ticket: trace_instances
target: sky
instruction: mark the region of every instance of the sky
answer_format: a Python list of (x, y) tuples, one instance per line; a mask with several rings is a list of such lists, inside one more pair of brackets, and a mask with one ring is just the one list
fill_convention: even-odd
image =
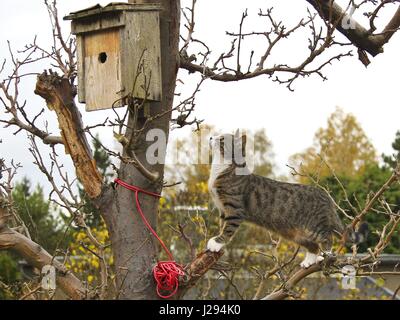
[[(372, 59), (367, 69), (354, 57), (346, 58), (327, 67), (323, 73), (329, 78), (326, 82), (315, 76), (298, 80), (294, 85), (295, 92), (290, 91), (284, 86), (273, 82), (267, 77), (259, 77), (249, 80), (231, 83), (224, 83), (208, 80), (197, 95), (196, 117), (214, 126), (220, 131), (232, 131), (238, 128), (264, 129), (273, 144), (274, 160), (279, 174), (287, 175), (289, 171), (286, 165), (290, 156), (304, 150), (312, 144), (314, 134), (318, 128), (325, 125), (328, 117), (339, 105), (346, 113), (351, 113), (356, 117), (379, 153), (391, 153), (391, 144), (400, 125), (399, 85), (398, 74), (400, 70), (400, 32), (385, 46), (385, 52)], [(282, 0), (254, 0), (250, 1), (226, 0), (211, 1), (207, 0), (198, 0), (195, 37), (206, 41), (212, 49), (214, 56), (229, 49), (231, 39), (226, 36), (225, 31), (237, 31), (242, 13), (247, 7), (249, 16), (244, 25), (244, 31), (265, 30), (264, 21), (257, 16), (259, 8), (274, 7), (274, 15), (289, 27), (294, 25), (307, 14), (308, 4), (304, 1)], [(42, 0), (2, 0), (0, 6), (0, 59), (9, 58), (6, 40), (10, 40), (14, 49), (20, 49), (35, 37), (42, 47), (51, 47), (51, 41), (48, 15)], [(25, 175), (48, 188), (48, 184), (33, 163), (33, 159), (28, 150), (28, 143), (24, 132), (14, 136), (10, 129), (0, 128), (0, 158), (13, 159), (24, 166), (19, 172), (20, 179)], [(307, 34), (305, 29), (297, 36), (284, 40), (273, 57), (276, 62), (294, 62), (306, 56)], [(31, 114), (39, 112), (44, 106), (43, 100), (33, 94), (36, 78), (25, 77), (20, 87), (21, 97), (27, 100), (27, 111)], [(97, 3), (106, 4), (111, 1), (58, 0), (58, 9), (61, 16)], [(191, 91), (199, 78), (181, 70), (178, 75), (185, 85), (178, 88), (184, 98)], [(84, 123), (90, 125), (101, 122), (109, 115), (109, 111), (84, 112), (84, 106), (80, 105)], [(243, 40), (243, 63), (251, 49), (260, 54), (265, 48), (265, 40)], [(99, 132), (105, 145), (115, 146), (111, 130), (102, 128)], [(56, 118), (51, 112), (46, 112), (49, 128), (54, 134), (58, 133)], [(39, 63), (24, 70), (28, 72), (42, 72), (49, 64)], [(189, 134), (190, 128), (171, 131), (172, 139)], [(67, 171), (73, 172), (73, 167), (69, 157), (62, 156)], [(382, 22), (387, 21), (393, 6), (381, 15)], [(67, 35), (69, 30), (69, 21), (64, 21), (62, 27)], [(45, 156), (50, 152), (48, 146), (39, 146)], [(328, 52), (323, 58), (329, 58), (335, 52)], [(0, 109), (0, 118), (4, 118), (4, 111)], [(365, 25), (366, 19), (357, 16)], [(58, 153), (62, 155), (62, 147), (58, 147)], [(183, 5), (188, 5), (189, 1), (182, 1)], [(0, 78), (6, 75), (6, 69)]]

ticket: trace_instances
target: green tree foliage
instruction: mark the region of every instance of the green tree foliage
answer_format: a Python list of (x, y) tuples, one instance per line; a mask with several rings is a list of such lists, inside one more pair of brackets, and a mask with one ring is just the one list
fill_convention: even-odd
[(23, 180), (15, 185), (13, 192), (14, 203), (18, 214), (24, 222), (28, 229), (32, 239), (36, 242), (41, 244), (48, 252), (53, 252), (58, 248), (64, 248), (70, 239), (68, 238), (68, 234), (65, 234), (62, 225), (63, 221), (56, 218), (57, 212), (55, 207), (51, 206), (50, 202), (44, 198), (43, 189), (38, 185), (34, 188), (32, 188), (31, 183), (26, 177)]
[(21, 276), (18, 270), (18, 266), (16, 261), (14, 257), (10, 253), (6, 252), (0, 252), (0, 300), (7, 299), (13, 299), (15, 291), (13, 287), (18, 286), (18, 281), (20, 280)]
[(382, 156), (384, 163), (388, 166), (392, 168), (395, 168), (397, 164), (400, 160), (400, 130), (396, 132), (396, 134), (395, 139), (392, 144), (392, 149), (393, 147), (394, 153), (391, 155), (387, 155), (383, 154)]
[[(59, 249), (64, 251), (68, 248), (73, 251), (73, 255), (78, 255), (81, 240), (82, 242), (85, 234), (82, 232), (75, 232), (70, 226), (69, 218), (44, 198), (43, 189), (38, 185), (33, 188), (29, 179), (25, 178), (15, 185), (12, 195), (17, 212), (27, 227), (31, 237), (35, 242), (39, 243), (49, 252), (56, 255), (61, 254), (55, 250)], [(18, 266), (19, 257), (11, 253), (3, 252), (0, 255), (0, 299), (16, 297), (19, 295), (18, 288), (11, 288), (9, 284), (14, 284), (21, 280), (21, 276)], [(92, 231), (103, 241), (101, 237), (107, 237), (107, 233), (104, 224), (101, 220), (100, 215), (88, 200), (82, 188), (78, 187), (80, 195), (82, 198), (87, 200), (83, 209), (87, 219), (88, 225), (92, 227)], [(111, 178), (113, 173), (110, 173), (111, 161), (108, 155), (101, 147), (98, 135), (93, 141), (94, 156), (98, 169), (108, 182)], [(74, 265), (72, 269), (80, 271), (87, 261), (91, 262), (94, 269), (99, 268), (93, 258), (88, 254), (79, 262)], [(88, 281), (94, 277), (87, 269)], [(83, 266), (78, 268), (79, 263)]]
[[(55, 207), (44, 197), (43, 190), (39, 185), (33, 188), (29, 179), (25, 178), (16, 184), (12, 193), (15, 208), (18, 214), (26, 226), (32, 239), (36, 242), (41, 244), (48, 252), (55, 253), (57, 249), (65, 249), (71, 239), (71, 233), (65, 230), (64, 220), (55, 218), (60, 215)], [(18, 281), (23, 279), (18, 267), (18, 262), (21, 258), (10, 252), (2, 252), (0, 255), (0, 280), (3, 286), (0, 286), (0, 298), (12, 298), (18, 295), (19, 290)], [(10, 287), (11, 283), (14, 286)]]
[[(392, 145), (395, 152), (392, 156), (383, 155), (383, 164), (378, 163), (375, 150), (361, 127), (353, 115), (346, 114), (339, 107), (328, 119), (328, 127), (319, 129), (315, 135), (314, 144), (304, 152), (291, 157), (291, 161), (296, 165), (301, 164), (300, 173), (305, 174), (296, 176), (299, 182), (308, 184), (316, 182), (327, 189), (338, 204), (347, 211), (349, 215), (355, 215), (360, 212), (372, 193), (377, 191), (390, 176), (399, 156), (400, 146), (400, 131), (396, 133), (396, 138)], [(377, 243), (378, 235), (388, 218), (379, 208), (379, 203), (373, 207), (373, 211), (366, 215), (366, 220), (369, 224), (371, 230), (366, 243), (361, 246), (360, 251), (366, 250), (370, 246)], [(400, 210), (400, 186), (397, 184), (385, 192), (384, 198), (392, 207), (393, 212)], [(394, 235), (390, 244), (385, 250), (386, 253), (400, 253), (400, 236), (398, 230)], [(350, 223), (344, 219), (344, 223)]]
[[(390, 176), (392, 172), (390, 168), (376, 164), (371, 164), (365, 168), (363, 174), (354, 177), (342, 176), (337, 177), (340, 181), (346, 191), (350, 204), (346, 200), (346, 196), (342, 188), (335, 177), (331, 176), (325, 177), (319, 183), (326, 187), (337, 203), (350, 215), (355, 216), (354, 207), (359, 213), (364, 206), (371, 193), (377, 191), (385, 182)], [(388, 220), (388, 216), (384, 213), (378, 202), (366, 216), (365, 221), (368, 222), (370, 230), (366, 243), (362, 244), (360, 248), (361, 253), (378, 242), (379, 237), (379, 233)], [(400, 208), (400, 186), (398, 183), (384, 193), (384, 198), (391, 206), (392, 212), (397, 212)], [(385, 249), (385, 253), (400, 253), (400, 234), (397, 230), (393, 236), (391, 241)], [(349, 221), (344, 220), (345, 223), (349, 223)]]
[(99, 135), (97, 133), (95, 137), (92, 141), (94, 150), (93, 152), (93, 156), (96, 162), (97, 167), (102, 175), (108, 183), (111, 178), (112, 178), (113, 174), (110, 170), (111, 166), (111, 161), (110, 157), (106, 151), (102, 148)]

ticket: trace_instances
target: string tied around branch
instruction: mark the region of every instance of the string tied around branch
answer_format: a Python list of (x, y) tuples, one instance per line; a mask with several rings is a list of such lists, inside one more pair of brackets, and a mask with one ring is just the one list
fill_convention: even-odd
[[(157, 193), (151, 192), (129, 184), (118, 178), (115, 178), (114, 182), (131, 191), (135, 192), (135, 201), (137, 210), (147, 228), (159, 242), (169, 257), (170, 261), (159, 261), (153, 268), (153, 276), (156, 283), (156, 287), (157, 293), (160, 298), (167, 299), (175, 295), (179, 287), (179, 276), (184, 276), (184, 271), (182, 266), (174, 261), (173, 255), (168, 249), (162, 240), (151, 226), (142, 211), (139, 199), (139, 193), (141, 193), (159, 198), (162, 196)], [(167, 292), (167, 294), (163, 294), (163, 292)]]

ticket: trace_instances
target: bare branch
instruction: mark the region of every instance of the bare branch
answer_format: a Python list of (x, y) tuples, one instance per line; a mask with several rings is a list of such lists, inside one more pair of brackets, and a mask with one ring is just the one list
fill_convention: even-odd
[[(231, 32), (227, 32), (228, 36), (234, 37), (230, 50), (220, 55), (213, 64), (207, 65), (211, 52), (206, 45), (207, 51), (202, 53), (203, 59), (199, 65), (194, 62), (198, 59), (193, 55), (189, 56), (186, 51), (180, 53), (180, 67), (187, 70), (191, 73), (196, 72), (201, 73), (203, 77), (225, 82), (249, 79), (262, 75), (266, 75), (270, 77), (274, 76), (273, 81), (284, 84), (291, 90), (293, 82), (300, 77), (306, 77), (314, 74), (325, 80), (326, 78), (322, 73), (322, 69), (333, 62), (347, 56), (351, 56), (351, 52), (340, 53), (328, 58), (316, 67), (310, 67), (316, 60), (326, 49), (335, 45), (344, 45), (334, 41), (332, 34), (335, 28), (327, 28), (326, 34), (322, 34), (322, 30), (318, 32), (314, 22), (315, 16), (308, 12), (308, 19), (301, 19), (298, 24), (289, 29), (284, 26), (282, 22), (277, 22), (272, 16), (272, 9), (268, 9), (265, 13), (260, 10), (258, 16), (267, 19), (267, 23), (271, 26), (270, 30), (246, 32), (243, 31), (245, 19), (248, 17), (247, 12), (243, 13), (240, 21), (238, 33)], [(307, 26), (310, 26), (311, 34), (308, 56), (300, 63), (295, 66), (289, 66), (285, 63), (276, 63), (266, 66), (267, 59), (271, 56), (274, 48), (281, 43), (281, 39), (286, 39), (296, 31)], [(242, 42), (245, 37), (260, 36), (265, 38), (267, 42), (267, 48), (260, 58), (255, 68), (251, 68), (256, 53), (251, 49), (249, 66), (246, 72), (242, 72), (240, 64), (240, 58), (242, 50)], [(229, 67), (229, 60), (235, 56), (236, 58), (235, 67)], [(285, 75), (285, 79), (280, 79), (280, 74)]]
[[(307, 0), (317, 11), (321, 17), (329, 23), (337, 23), (336, 29), (345, 36), (357, 47), (366, 51), (373, 56), (375, 56), (383, 52), (383, 45), (387, 43), (400, 26), (400, 6), (397, 10), (391, 20), (380, 34), (371, 34), (371, 32), (375, 31), (374, 21), (378, 12), (382, 6), (388, 3), (394, 3), (397, 1), (382, 1), (382, 3), (378, 5), (375, 11), (371, 16), (370, 25), (371, 23), (371, 29), (367, 30), (350, 16), (343, 8), (333, 1), (323, 0)], [(342, 22), (347, 20), (347, 24)]]
[(180, 281), (181, 285), (179, 290), (174, 299), (178, 299), (185, 294), (187, 290), (194, 286), (201, 278), (217, 261), (224, 253), (222, 250), (218, 252), (213, 252), (207, 251), (200, 253), (185, 269), (185, 278)]
[(31, 265), (41, 270), (45, 265), (52, 265), (56, 268), (57, 274), (56, 280), (59, 286), (67, 295), (73, 299), (79, 300), (88, 298), (87, 294), (87, 290), (83, 284), (63, 265), (56, 260), (39, 245), (23, 235), (8, 228), (7, 228), (0, 231), (0, 250), (12, 250), (28, 261)]

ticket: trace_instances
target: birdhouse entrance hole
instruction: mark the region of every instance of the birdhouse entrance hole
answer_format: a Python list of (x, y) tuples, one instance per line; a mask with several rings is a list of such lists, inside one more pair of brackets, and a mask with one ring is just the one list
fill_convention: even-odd
[(106, 52), (101, 52), (99, 55), (99, 62), (101, 63), (105, 63), (107, 59), (107, 55)]

